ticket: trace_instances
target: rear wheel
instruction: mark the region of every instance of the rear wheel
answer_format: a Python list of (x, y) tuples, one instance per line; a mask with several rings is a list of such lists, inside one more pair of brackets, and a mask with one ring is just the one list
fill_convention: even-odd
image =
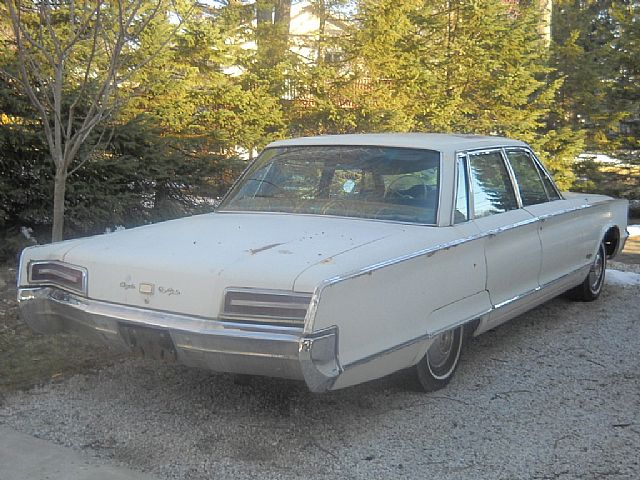
[(418, 380), (421, 388), (426, 392), (434, 391), (442, 388), (447, 385), (453, 376), (458, 365), (463, 342), (464, 326), (460, 326), (437, 335), (427, 351), (425, 355), (415, 367)]
[(605, 243), (601, 242), (589, 272), (583, 283), (572, 289), (568, 292), (568, 296), (574, 300), (587, 302), (596, 300), (599, 296), (602, 290), (604, 283), (606, 267), (606, 250)]

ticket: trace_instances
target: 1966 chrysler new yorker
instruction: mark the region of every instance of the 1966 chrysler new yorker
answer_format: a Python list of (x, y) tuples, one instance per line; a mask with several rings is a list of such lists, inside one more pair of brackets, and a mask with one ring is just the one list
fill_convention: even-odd
[(271, 143), (247, 169), (215, 212), (95, 237), (27, 248), (22, 255), (18, 283), (21, 315), (33, 329), (46, 333), (69, 331), (148, 355), (212, 370), (302, 379), (313, 392), (347, 387), (409, 367), (415, 368), (420, 385), (427, 391), (446, 386), (455, 371), (464, 338), (482, 333), (567, 290), (576, 300), (596, 300), (603, 286), (607, 257), (615, 256), (626, 242), (627, 202), (598, 195), (560, 193), (527, 144), (501, 137), (425, 134), (377, 134), (302, 138)]

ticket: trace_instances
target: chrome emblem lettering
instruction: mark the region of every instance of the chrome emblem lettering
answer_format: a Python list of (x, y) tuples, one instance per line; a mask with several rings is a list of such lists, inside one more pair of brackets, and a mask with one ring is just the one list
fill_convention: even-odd
[(169, 288), (161, 286), (158, 289), (159, 293), (170, 296), (175, 295), (179, 295), (181, 294), (180, 290), (169, 287)]

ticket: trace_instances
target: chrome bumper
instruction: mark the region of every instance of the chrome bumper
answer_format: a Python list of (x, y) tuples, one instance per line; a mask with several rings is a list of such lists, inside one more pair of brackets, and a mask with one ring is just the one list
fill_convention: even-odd
[(39, 332), (48, 334), (66, 331), (125, 350), (131, 348), (122, 333), (124, 327), (148, 327), (168, 333), (175, 348), (176, 360), (183, 364), (217, 371), (288, 378), (304, 380), (311, 391), (318, 392), (329, 390), (342, 370), (337, 357), (338, 345), (337, 327), (327, 329), (311, 334), (303, 334), (303, 328), (250, 324), (207, 319), (132, 307), (93, 300), (51, 287), (19, 288), (18, 295), (20, 315), (29, 326)]

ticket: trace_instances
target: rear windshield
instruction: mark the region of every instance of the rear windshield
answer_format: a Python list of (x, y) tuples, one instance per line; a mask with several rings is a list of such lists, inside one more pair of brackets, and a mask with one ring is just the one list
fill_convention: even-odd
[(301, 146), (266, 149), (248, 169), (221, 205), (219, 211), (244, 211), (277, 212), (352, 217), (429, 224), (435, 224), (439, 197), (440, 153), (432, 150), (366, 146)]

